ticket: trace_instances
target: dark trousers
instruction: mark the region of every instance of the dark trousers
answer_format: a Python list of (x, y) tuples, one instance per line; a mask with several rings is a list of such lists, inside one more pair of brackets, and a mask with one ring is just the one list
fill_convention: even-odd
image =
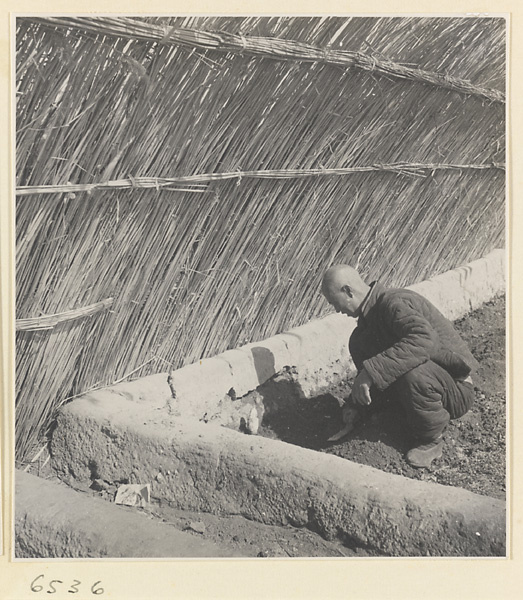
[(432, 361), (428, 361), (405, 374), (393, 383), (384, 393), (390, 402), (399, 401), (405, 410), (408, 427), (415, 438), (422, 442), (428, 442), (433, 440), (441, 434), (450, 420), (458, 418), (465, 414), (472, 406), (474, 399), (474, 387), (469, 383), (454, 380), (448, 372)]

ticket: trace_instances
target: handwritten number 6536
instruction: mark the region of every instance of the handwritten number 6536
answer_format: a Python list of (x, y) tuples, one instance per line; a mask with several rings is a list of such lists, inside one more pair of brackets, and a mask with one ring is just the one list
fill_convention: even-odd
[[(32, 592), (39, 593), (44, 589), (44, 586), (37, 582), (45, 576), (41, 574), (32, 581), (30, 587)], [(45, 591), (48, 594), (52, 594), (56, 593), (58, 584), (63, 584), (63, 581), (55, 579), (48, 582), (49, 589)], [(100, 595), (104, 593), (104, 589), (100, 585), (102, 581), (96, 581), (91, 587), (90, 592), (95, 595)], [(75, 579), (68, 590), (68, 593), (75, 594), (79, 592), (79, 586), (81, 585), (81, 581)]]

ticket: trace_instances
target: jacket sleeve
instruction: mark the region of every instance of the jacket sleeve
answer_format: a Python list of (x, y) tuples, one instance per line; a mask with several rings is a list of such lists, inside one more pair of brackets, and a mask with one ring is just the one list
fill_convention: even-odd
[(405, 299), (400, 298), (383, 305), (381, 309), (380, 319), (383, 325), (388, 328), (397, 342), (386, 350), (364, 361), (363, 365), (378, 389), (384, 390), (400, 377), (414, 368), (428, 361), (435, 349), (439, 347), (439, 336), (427, 320)]

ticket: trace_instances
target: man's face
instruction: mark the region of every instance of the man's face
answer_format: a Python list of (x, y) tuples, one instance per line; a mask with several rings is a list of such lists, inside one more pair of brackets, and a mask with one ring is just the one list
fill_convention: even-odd
[(323, 293), (328, 302), (335, 308), (336, 312), (344, 314), (350, 317), (355, 317), (358, 313), (360, 304), (354, 295), (352, 295), (347, 285), (341, 288), (335, 286), (329, 286)]

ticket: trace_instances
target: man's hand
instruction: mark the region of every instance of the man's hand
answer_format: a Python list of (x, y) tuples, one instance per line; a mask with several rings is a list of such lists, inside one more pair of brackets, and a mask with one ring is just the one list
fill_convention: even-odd
[(371, 401), (370, 388), (373, 382), (366, 370), (362, 369), (355, 379), (352, 390), (352, 396), (355, 402), (360, 405), (370, 405)]

